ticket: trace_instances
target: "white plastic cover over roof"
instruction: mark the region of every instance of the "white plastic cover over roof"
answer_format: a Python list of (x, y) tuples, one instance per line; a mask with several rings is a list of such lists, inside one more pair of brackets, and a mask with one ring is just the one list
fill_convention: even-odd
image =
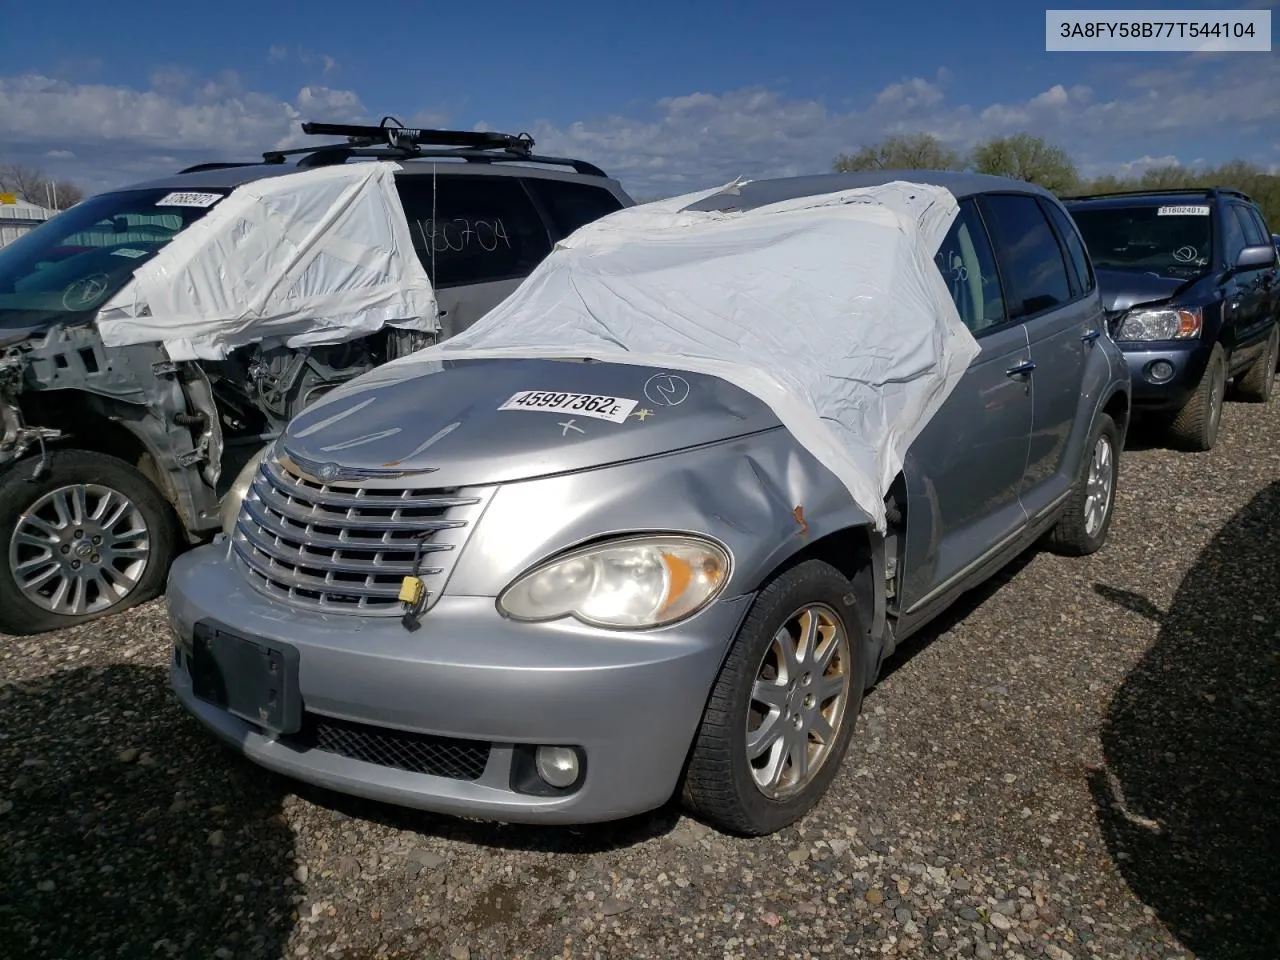
[(582, 227), (558, 245), (515, 292), (466, 331), (372, 371), (349, 385), (358, 390), (441, 367), (440, 360), (491, 357), (580, 357), (711, 374), (733, 383), (764, 401), (798, 440), (841, 479), (858, 505), (884, 530), (884, 499), (911, 443), (940, 407), (980, 348), (960, 318), (933, 258), (958, 211), (957, 199), (943, 187), (895, 181), (885, 185), (790, 200), (740, 212), (699, 212), (682, 209), (702, 198), (735, 189), (737, 184), (675, 199), (627, 208)]
[(175, 238), (136, 272), (134, 279), (98, 312), (97, 325), (106, 346), (162, 342), (172, 360), (221, 359), (232, 349), (254, 342), (300, 346), (340, 342), (375, 332), (385, 325), (428, 332), (440, 329), (433, 287), (414, 250), (394, 178), (398, 163), (362, 162), (297, 172), (246, 183), (216, 202), (213, 194), (176, 194), (177, 202), (216, 206)]

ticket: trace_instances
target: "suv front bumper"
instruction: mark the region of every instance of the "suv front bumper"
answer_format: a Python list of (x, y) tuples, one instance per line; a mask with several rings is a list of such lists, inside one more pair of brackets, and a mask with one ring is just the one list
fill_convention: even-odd
[[(1135, 408), (1153, 412), (1164, 411), (1173, 412), (1181, 408), (1195, 391), (1206, 369), (1214, 342), (1197, 339), (1186, 341), (1148, 342), (1118, 342), (1130, 372), (1132, 388), (1132, 398)], [(1160, 363), (1169, 364), (1170, 372), (1162, 378), (1157, 375)]]
[[(398, 619), (314, 614), (288, 608), (259, 594), (243, 580), (222, 543), (185, 553), (171, 568), (168, 597), (175, 642), (170, 681), (180, 701), (205, 727), (254, 762), (285, 775), (340, 792), (446, 814), (518, 822), (574, 823), (616, 819), (660, 807), (674, 792), (713, 681), (752, 597), (722, 600), (690, 620), (665, 629), (636, 633), (600, 630), (572, 621), (524, 625), (501, 618), (491, 597), (444, 597), (423, 617), (420, 630), (408, 632)], [(297, 651), (297, 680), (305, 719), (322, 725), (336, 723), (345, 736), (380, 745), (373, 763), (368, 749), (324, 748), (298, 734), (275, 735), (194, 694), (190, 653), (197, 622), (220, 627), (244, 637), (285, 644)], [(573, 746), (586, 758), (580, 782), (566, 793), (530, 794), (530, 749), (521, 745)], [(440, 749), (469, 751), (475, 767), (468, 777), (408, 770), (393, 761), (407, 750), (433, 750), (431, 738), (450, 738)]]

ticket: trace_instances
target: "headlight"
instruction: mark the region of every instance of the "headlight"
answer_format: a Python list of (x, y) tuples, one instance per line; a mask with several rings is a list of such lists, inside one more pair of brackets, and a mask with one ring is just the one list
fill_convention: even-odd
[(529, 621), (551, 620), (571, 616), (594, 625), (622, 628), (643, 628), (664, 625), (692, 615), (715, 599), (727, 581), (731, 559), (724, 549), (709, 541), (689, 536), (652, 535), (611, 541), (573, 552), (532, 569), (513, 582), (498, 599), (499, 611), (513, 619)]
[(223, 532), (230, 536), (234, 533), (242, 503), (261, 464), (272, 447), (272, 444), (268, 444), (252, 457), (237, 476), (232, 485), (222, 500), (220, 506), (220, 519)]
[(1202, 309), (1197, 308), (1169, 308), (1137, 309), (1129, 311), (1124, 317), (1114, 339), (1122, 341), (1162, 341), (1199, 338), (1202, 327)]

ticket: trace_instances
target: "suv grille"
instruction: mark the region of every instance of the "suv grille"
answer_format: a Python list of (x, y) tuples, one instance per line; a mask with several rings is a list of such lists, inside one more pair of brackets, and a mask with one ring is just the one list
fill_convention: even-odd
[(402, 612), (398, 598), (402, 579), (412, 573), (415, 551), (422, 550), (419, 574), (429, 590), (428, 606), (437, 599), (470, 527), (487, 501), (488, 491), (469, 490), (465, 497), (455, 490), (384, 489), (363, 485), (327, 485), (301, 475), (270, 456), (262, 464), (244, 500), (232, 542), (244, 576), (261, 592), (301, 607), (327, 612), (393, 616)]
[(411, 772), (459, 780), (476, 781), (483, 775), (492, 748), (489, 742), (446, 738), (379, 727), (307, 713), (301, 732), (280, 739), (289, 745), (304, 749), (313, 749), (364, 762)]

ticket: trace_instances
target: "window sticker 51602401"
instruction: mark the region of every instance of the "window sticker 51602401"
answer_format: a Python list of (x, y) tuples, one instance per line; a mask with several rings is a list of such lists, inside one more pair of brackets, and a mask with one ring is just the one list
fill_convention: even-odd
[(618, 423), (624, 422), (637, 404), (638, 400), (618, 397), (545, 390), (524, 390), (513, 395), (499, 406), (498, 410), (518, 410), (560, 413), (571, 412), (576, 415), (606, 420)]

